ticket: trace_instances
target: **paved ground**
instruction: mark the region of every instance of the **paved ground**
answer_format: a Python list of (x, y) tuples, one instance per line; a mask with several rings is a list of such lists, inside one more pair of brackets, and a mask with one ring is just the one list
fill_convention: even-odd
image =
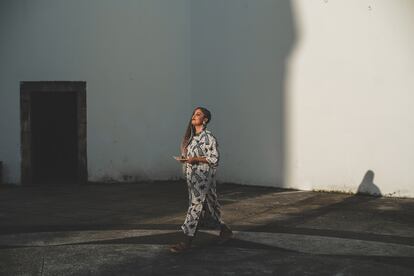
[(235, 238), (223, 245), (216, 244), (217, 232), (206, 229), (199, 232), (193, 250), (183, 254), (172, 254), (167, 251), (167, 246), (180, 238), (179, 226), (183, 221), (187, 205), (187, 195), (185, 183), (178, 181), (125, 184), (93, 184), (82, 186), (10, 187), (0, 186), (0, 275), (240, 275), (414, 275), (414, 199), (383, 198), (335, 193), (318, 193), (222, 184), (218, 187), (223, 208), (224, 218), (235, 231)]

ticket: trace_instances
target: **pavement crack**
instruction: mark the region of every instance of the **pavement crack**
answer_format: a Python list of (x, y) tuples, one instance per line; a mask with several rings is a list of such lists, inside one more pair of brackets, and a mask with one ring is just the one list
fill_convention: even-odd
[(43, 276), (44, 268), (44, 262), (45, 258), (43, 253), (42, 260), (42, 264), (41, 268), (40, 275)]

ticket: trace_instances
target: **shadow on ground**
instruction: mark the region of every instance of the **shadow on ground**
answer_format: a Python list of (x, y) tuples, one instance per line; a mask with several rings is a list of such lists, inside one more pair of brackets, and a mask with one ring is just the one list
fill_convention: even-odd
[(28, 187), (0, 188), (0, 213), (2, 221), (0, 228), (0, 257), (3, 261), (0, 272), (13, 275), (42, 271), (46, 274), (57, 274), (69, 271), (76, 274), (108, 275), (113, 274), (179, 274), (190, 275), (196, 273), (203, 275), (234, 273), (239, 274), (282, 274), (300, 275), (306, 272), (311, 275), (330, 275), (341, 272), (345, 275), (387, 275), (391, 274), (412, 275), (414, 259), (414, 200), (333, 193), (323, 193), (242, 186), (233, 184), (220, 184), (218, 188), (223, 208), (224, 219), (237, 231), (236, 238), (223, 245), (217, 245), (217, 232), (201, 231), (196, 238), (194, 247), (188, 254), (174, 255), (169, 254), (166, 246), (179, 240), (180, 234), (179, 229), (187, 208), (187, 194), (185, 182), (180, 181), (108, 185), (95, 184), (72, 187)]

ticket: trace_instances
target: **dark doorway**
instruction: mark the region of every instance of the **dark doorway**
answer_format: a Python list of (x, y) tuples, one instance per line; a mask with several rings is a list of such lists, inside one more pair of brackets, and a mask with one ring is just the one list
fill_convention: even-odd
[(31, 125), (32, 133), (31, 138), (33, 183), (44, 184), (55, 184), (77, 182), (77, 125), (76, 94), (72, 92), (62, 92), (58, 93), (52, 92), (34, 92), (31, 96)]
[(49, 184), (53, 185), (82, 183), (87, 181), (86, 166), (86, 82), (21, 82), (21, 117), (22, 151), (22, 184)]

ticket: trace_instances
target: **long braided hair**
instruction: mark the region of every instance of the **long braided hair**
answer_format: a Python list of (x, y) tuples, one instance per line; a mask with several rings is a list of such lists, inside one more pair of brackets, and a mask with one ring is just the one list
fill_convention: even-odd
[(203, 129), (205, 129), (207, 124), (210, 122), (211, 118), (211, 112), (207, 109), (203, 107), (196, 107), (193, 111), (188, 124), (183, 138), (181, 144), (181, 154), (182, 156), (186, 156), (187, 152), (187, 147), (193, 137), (195, 133), (195, 129), (191, 122), (192, 122), (192, 118), (196, 110), (201, 110), (205, 118), (207, 118), (207, 122), (204, 124)]

